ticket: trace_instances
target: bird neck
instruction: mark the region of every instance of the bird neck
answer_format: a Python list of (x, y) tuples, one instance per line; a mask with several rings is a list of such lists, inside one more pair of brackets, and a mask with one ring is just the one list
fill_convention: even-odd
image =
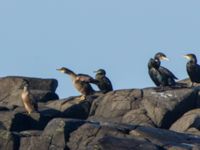
[(24, 96), (27, 95), (25, 96), (29, 95), (29, 88), (28, 87), (24, 87), (23, 92)]
[(25, 91), (29, 91), (29, 89), (26, 85), (23, 90), (23, 91), (27, 92)]
[(192, 64), (197, 64), (197, 59), (193, 58), (188, 62)]
[(153, 64), (154, 68), (159, 68), (161, 63), (160, 60), (161, 59), (155, 58)]
[(68, 75), (73, 79), (75, 79), (77, 76), (77, 74), (72, 71), (68, 69), (64, 72), (64, 73)]
[(77, 76), (77, 74), (75, 74), (75, 73), (71, 71), (71, 72), (64, 73), (70, 76), (71, 80), (75, 80)]
[(95, 78), (98, 79), (105, 77), (105, 75), (103, 74), (96, 74)]

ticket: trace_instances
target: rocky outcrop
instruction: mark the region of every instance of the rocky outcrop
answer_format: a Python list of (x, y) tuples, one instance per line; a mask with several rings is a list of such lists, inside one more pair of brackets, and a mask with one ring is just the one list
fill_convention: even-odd
[(171, 126), (170, 129), (171, 130), (184, 133), (188, 132), (188, 133), (200, 135), (200, 130), (199, 132), (200, 126), (200, 109), (196, 109), (192, 110), (186, 113)]
[(96, 100), (94, 102), (91, 109), (90, 119), (97, 121), (110, 121), (123, 123), (144, 125), (147, 126), (166, 128), (169, 128), (173, 122), (174, 122), (181, 116), (186, 112), (197, 107), (198, 94), (198, 90), (194, 89), (186, 88), (181, 88), (167, 89), (164, 91), (158, 91), (158, 89), (150, 88), (145, 89), (141, 89), (125, 90), (114, 91), (100, 97)]
[(93, 101), (100, 95), (103, 95), (100, 93), (98, 93), (92, 96), (88, 96), (86, 101), (83, 101), (79, 98), (81, 97), (69, 97), (71, 98), (64, 99), (57, 101), (52, 101), (46, 104), (46, 106), (50, 108), (58, 111), (61, 112), (61, 117), (72, 118), (83, 119), (87, 119), (87, 118), (89, 115), (91, 106)]
[[(79, 96), (67, 98), (60, 100), (55, 92), (58, 82), (54, 79), (44, 79), (21, 77), (6, 77), (0, 79), (0, 149), (11, 150), (66, 150), (124, 150), (131, 149), (142, 150), (146, 149), (159, 150), (196, 150), (200, 149), (200, 125), (199, 121), (200, 109), (200, 89), (198, 84), (192, 88), (187, 86), (161, 89), (157, 88), (133, 89), (119, 90), (110, 92), (106, 94), (97, 92), (93, 95), (87, 97), (83, 102)], [(28, 80), (31, 87), (31, 94), (37, 99), (39, 106), (39, 111), (31, 114), (27, 114), (21, 102), (20, 94), (22, 89), (21, 86), (24, 80)], [(180, 83), (189, 84), (189, 80), (184, 80)]]
[(19, 147), (19, 138), (14, 134), (8, 131), (0, 129), (0, 149), (5, 150), (17, 150)]
[(118, 149), (122, 150), (131, 149), (136, 149), (140, 150), (147, 149), (154, 149), (158, 150), (165, 149), (169, 149), (175, 147), (181, 149), (181, 148), (190, 149), (194, 148), (198, 145), (200, 141), (200, 137), (178, 133), (162, 129), (154, 128), (150, 127), (138, 126), (124, 125), (108, 123), (100, 124), (86, 123), (80, 127), (75, 131), (71, 135), (68, 144), (67, 144), (69, 148), (74, 150), (85, 149), (105, 149), (105, 150), (109, 149), (113, 150)]
[(25, 79), (26, 80), (29, 82), (30, 86), (31, 92), (35, 99), (39, 102), (46, 102), (50, 100), (58, 99), (58, 97), (55, 91), (58, 85), (58, 82), (54, 79), (41, 79), (37, 78), (19, 77), (3, 77), (5, 78), (0, 78), (0, 87), (1, 85), (0, 92), (0, 105), (15, 106), (22, 106), (21, 99), (20, 95), (22, 90), (22, 85)]
[[(67, 147), (66, 142), (69, 139), (70, 133), (77, 129), (80, 126), (85, 122), (83, 120), (65, 119), (57, 118), (59, 119), (54, 119), (48, 123), (42, 134), (39, 134), (35, 136), (29, 136), (31, 135), (21, 137), (20, 144), (21, 142), (20, 148), (18, 149), (23, 150), (31, 149), (35, 150), (39, 149), (46, 150), (53, 149), (58, 150), (62, 150), (66, 148)], [(25, 144), (28, 143), (30, 144)]]

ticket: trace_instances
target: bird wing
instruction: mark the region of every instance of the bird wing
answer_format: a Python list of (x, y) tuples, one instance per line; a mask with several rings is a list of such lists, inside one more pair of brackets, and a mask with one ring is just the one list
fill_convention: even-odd
[(164, 67), (160, 66), (159, 69), (159, 71), (163, 74), (168, 75), (166, 76), (170, 77), (174, 79), (178, 79), (171, 71)]
[(77, 78), (75, 79), (83, 82), (85, 82), (97, 84), (99, 82), (90, 76), (85, 74), (78, 74)]
[(160, 86), (160, 83), (158, 79), (159, 73), (155, 68), (150, 68), (149, 71), (149, 75), (152, 80), (155, 84), (156, 86)]
[(108, 87), (110, 87), (110, 90), (113, 90), (112, 84), (110, 80), (106, 77), (102, 80), (104, 80)]
[[(200, 74), (200, 65), (198, 63), (196, 69), (197, 67), (197, 73)], [(199, 76), (199, 78), (200, 78), (200, 77)]]

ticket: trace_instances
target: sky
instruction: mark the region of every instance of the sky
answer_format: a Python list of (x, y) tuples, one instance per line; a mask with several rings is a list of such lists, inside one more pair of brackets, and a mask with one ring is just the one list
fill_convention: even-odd
[(79, 94), (73, 86), (71, 80), (67, 75), (57, 72), (56, 69), (65, 66), (77, 73), (83, 73), (88, 74), (94, 77), (93, 71), (102, 68), (106, 70), (108, 76), (112, 82), (114, 89), (121, 89), (140, 88), (154, 86), (148, 74), (147, 65), (149, 59), (157, 52), (162, 52), (166, 54), (170, 60), (161, 64), (171, 70), (180, 80), (187, 77), (186, 68), (186, 61), (182, 56), (188, 53), (195, 53), (200, 60), (200, 0), (170, 0), (166, 1), (156, 0), (75, 0), (36, 0), (32, 1), (22, 0), (0, 0), (0, 50), (1, 54), (0, 65), (1, 70), (0, 75), (1, 77), (17, 75), (22, 76), (44, 78), (54, 78), (58, 80), (59, 84), (57, 92), (61, 99)]

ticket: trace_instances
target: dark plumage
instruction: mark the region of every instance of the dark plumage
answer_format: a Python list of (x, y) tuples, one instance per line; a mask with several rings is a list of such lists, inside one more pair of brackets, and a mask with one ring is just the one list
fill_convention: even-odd
[(193, 83), (200, 83), (200, 65), (198, 64), (197, 63), (197, 59), (195, 55), (196, 54), (188, 54), (184, 56), (185, 58), (189, 60), (186, 65), (186, 69), (190, 79), (192, 83), (192, 87), (193, 85)]
[(112, 84), (110, 80), (108, 80), (110, 79), (106, 77), (106, 71), (104, 69), (100, 69), (96, 71), (95, 70), (96, 74), (95, 78), (98, 82), (97, 85), (100, 90), (104, 93), (106, 93), (113, 90)]
[(168, 60), (168, 59), (165, 54), (164, 54), (160, 52), (158, 53), (154, 56), (154, 60), (152, 57), (149, 61), (148, 64), (148, 69), (150, 77), (157, 87), (158, 86), (174, 86), (176, 84), (175, 79), (177, 79), (177, 77), (170, 71), (166, 68), (161, 66), (159, 65), (161, 65), (161, 61), (164, 60)]
[(56, 69), (61, 72), (69, 75), (70, 76), (75, 87), (82, 95), (81, 99), (84, 99), (87, 98), (85, 97), (94, 93), (94, 91), (90, 84), (91, 83), (92, 83), (96, 84), (97, 82), (97, 81), (88, 75), (84, 74), (77, 74), (67, 68), (63, 67), (59, 69)]

